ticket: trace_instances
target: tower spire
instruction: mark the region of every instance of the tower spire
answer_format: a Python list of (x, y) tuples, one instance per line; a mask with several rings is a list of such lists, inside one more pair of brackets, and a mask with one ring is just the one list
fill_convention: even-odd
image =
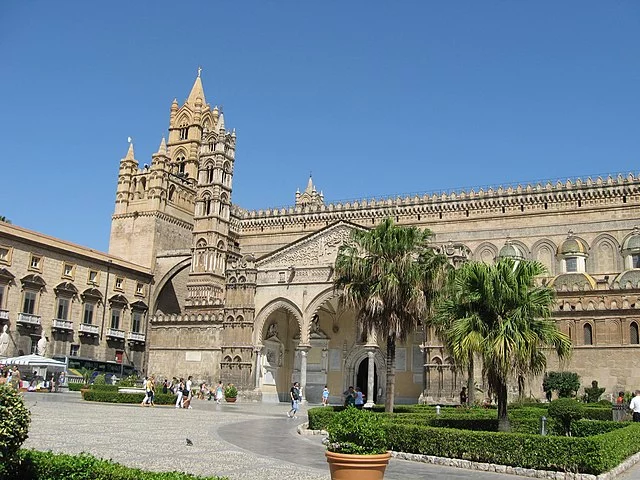
[(187, 99), (187, 103), (191, 105), (195, 106), (197, 99), (200, 98), (203, 106), (206, 104), (205, 96), (201, 79), (201, 67), (198, 67), (198, 74), (195, 81), (190, 93)]

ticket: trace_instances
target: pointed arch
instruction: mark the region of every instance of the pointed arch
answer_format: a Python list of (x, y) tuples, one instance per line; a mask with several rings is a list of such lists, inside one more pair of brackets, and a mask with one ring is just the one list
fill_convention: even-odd
[(638, 324), (635, 320), (630, 323), (629, 331), (630, 329), (629, 336), (629, 343), (633, 345), (637, 345), (640, 344), (640, 338)]
[(531, 248), (531, 259), (541, 262), (548, 269), (548, 276), (554, 276), (558, 271), (558, 262), (556, 258), (557, 246), (555, 243), (547, 239), (540, 239)]
[(604, 233), (597, 236), (592, 243), (590, 251), (590, 260), (587, 264), (587, 272), (594, 273), (608, 273), (623, 271), (623, 260), (620, 254), (621, 247), (617, 240), (610, 234)]
[(481, 261), (488, 264), (493, 264), (498, 254), (498, 249), (493, 243), (487, 242), (482, 242), (476, 249), (473, 254), (473, 258), (477, 261)]
[(262, 344), (263, 329), (266, 321), (272, 313), (280, 309), (282, 309), (293, 315), (297, 322), (300, 333), (303, 332), (303, 316), (302, 312), (298, 306), (290, 300), (282, 297), (275, 299), (262, 308), (256, 317), (254, 323), (253, 340), (253, 344), (260, 347)]

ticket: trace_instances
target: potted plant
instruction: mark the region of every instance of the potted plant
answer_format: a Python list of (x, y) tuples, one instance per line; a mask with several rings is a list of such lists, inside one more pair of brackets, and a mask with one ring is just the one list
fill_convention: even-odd
[(236, 402), (237, 396), (237, 389), (233, 384), (229, 384), (225, 387), (224, 394), (226, 402), (232, 403)]
[(354, 407), (349, 407), (334, 416), (328, 428), (328, 433), (326, 458), (329, 464), (332, 480), (381, 480), (391, 455), (387, 450), (387, 437), (382, 417), (375, 413), (358, 409)]
[(84, 393), (89, 390), (90, 380), (94, 372), (92, 370), (85, 367), (82, 367), (79, 371), (79, 372), (82, 377), (83, 383), (82, 387), (80, 391), (82, 396), (84, 397)]

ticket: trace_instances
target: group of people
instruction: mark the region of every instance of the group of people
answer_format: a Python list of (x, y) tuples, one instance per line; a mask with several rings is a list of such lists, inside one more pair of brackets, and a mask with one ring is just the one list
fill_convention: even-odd
[(17, 390), (19, 390), (21, 381), (21, 375), (19, 371), (15, 365), (11, 368), (9, 367), (0, 369), (0, 385), (8, 385)]
[(354, 406), (359, 409), (362, 409), (365, 403), (364, 398), (364, 394), (359, 386), (354, 387), (350, 385), (347, 390), (343, 394), (345, 398), (344, 401), (344, 406)]
[[(176, 399), (175, 408), (192, 409), (191, 401), (194, 397), (200, 399), (215, 400), (219, 405), (224, 396), (224, 387), (222, 381), (219, 381), (215, 388), (209, 386), (204, 382), (194, 389), (193, 380), (192, 376), (188, 376), (187, 379), (174, 377), (170, 380), (164, 379), (162, 383), (162, 393), (176, 395)], [(154, 401), (156, 386), (155, 376), (151, 375), (150, 377), (146, 377), (143, 383), (145, 391), (145, 396), (141, 404), (143, 406), (155, 406)]]

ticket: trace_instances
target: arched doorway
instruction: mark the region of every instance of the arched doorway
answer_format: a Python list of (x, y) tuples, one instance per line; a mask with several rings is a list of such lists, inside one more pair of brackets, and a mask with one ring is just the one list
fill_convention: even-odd
[[(366, 397), (368, 393), (368, 358), (364, 358), (359, 364), (357, 369), (356, 380), (356, 384), (354, 386), (359, 386), (365, 396), (365, 401), (370, 400)], [(378, 371), (377, 366), (374, 362), (374, 379), (373, 398), (373, 402), (377, 404), (378, 390)]]

